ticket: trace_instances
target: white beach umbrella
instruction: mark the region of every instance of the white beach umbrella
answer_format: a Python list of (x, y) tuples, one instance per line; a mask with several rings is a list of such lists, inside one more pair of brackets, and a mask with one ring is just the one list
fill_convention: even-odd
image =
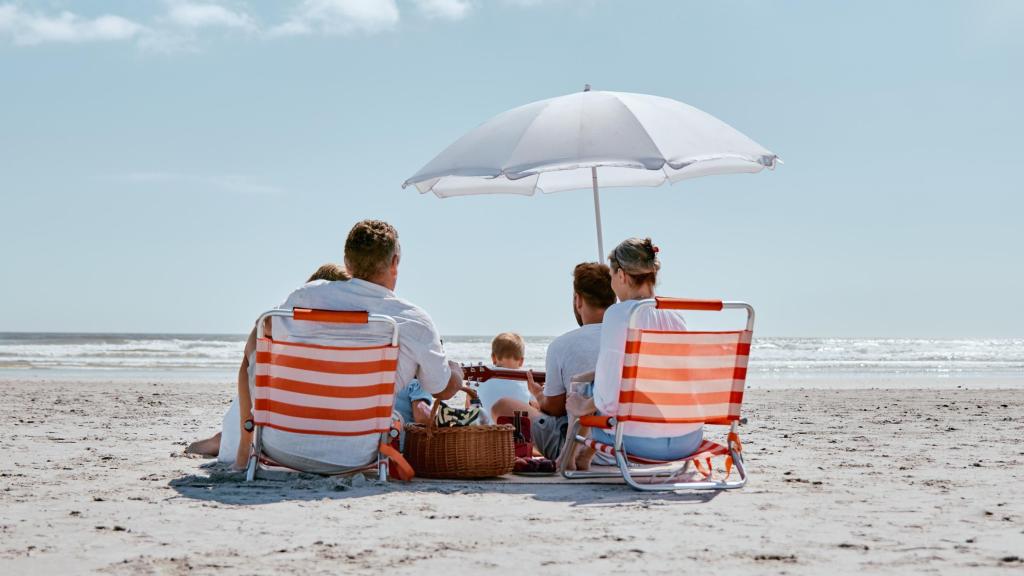
[(533, 195), (537, 190), (547, 193), (592, 187), (600, 262), (604, 260), (598, 182), (603, 186), (656, 186), (696, 177), (717, 174), (758, 172), (766, 167), (773, 169), (780, 158), (730, 126), (703, 111), (672, 99), (650, 95), (590, 90), (589, 85), (581, 92), (535, 102), (501, 113), (460, 138), (402, 184), (404, 188), (412, 184), (422, 193), (432, 192), (439, 197), (485, 194), (510, 194)]

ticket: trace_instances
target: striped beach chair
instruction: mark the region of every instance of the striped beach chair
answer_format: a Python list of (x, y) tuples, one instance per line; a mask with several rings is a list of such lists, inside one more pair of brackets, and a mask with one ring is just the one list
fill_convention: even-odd
[[(359, 311), (332, 311), (295, 308), (294, 310), (274, 309), (262, 314), (257, 321), (257, 340), (252, 425), (253, 439), (246, 476), (250, 482), (264, 466), (328, 474), (341, 474), (375, 468), (381, 481), (387, 481), (390, 461), (397, 477), (407, 480), (412, 478), (412, 469), (390, 442), (399, 433), (392, 417), (395, 392), (395, 375), (397, 367), (399, 327), (392, 317)], [(353, 450), (365, 450), (365, 454), (345, 454), (347, 460), (366, 460), (363, 465), (325, 470), (321, 465), (314, 469), (295, 463), (303, 460), (277, 456), (274, 461), (265, 454), (269, 450), (278, 455), (286, 448), (267, 446), (263, 431), (267, 427), (292, 434), (377, 439), (369, 442), (352, 442)], [(390, 341), (377, 345), (341, 346), (281, 341), (265, 336), (265, 323), (272, 317), (286, 317), (298, 321), (343, 324), (348, 327), (381, 323), (390, 326)]]
[[(630, 316), (617, 415), (582, 416), (570, 426), (568, 444), (562, 456), (562, 475), (570, 479), (621, 476), (630, 487), (643, 491), (736, 489), (745, 485), (747, 478), (738, 431), (754, 320), (754, 309), (747, 303), (657, 297), (640, 303)], [(706, 439), (692, 455), (675, 462), (654, 461), (630, 456), (623, 447), (624, 425), (630, 422), (672, 424), (699, 423), (729, 427), (724, 445)], [(724, 309), (744, 309), (748, 315), (743, 331), (663, 331), (636, 328), (637, 311), (650, 307), (665, 310), (687, 310), (720, 311)], [(565, 463), (573, 456), (577, 442), (613, 458), (619, 469), (615, 472), (566, 470)], [(614, 445), (608, 445), (580, 435), (580, 426), (595, 427), (614, 431)], [(689, 469), (691, 462), (703, 479), (681, 482), (675, 480)], [(714, 478), (712, 464), (715, 457), (724, 457), (724, 477)], [(729, 480), (735, 466), (738, 478)], [(636, 478), (648, 480), (641, 483)]]

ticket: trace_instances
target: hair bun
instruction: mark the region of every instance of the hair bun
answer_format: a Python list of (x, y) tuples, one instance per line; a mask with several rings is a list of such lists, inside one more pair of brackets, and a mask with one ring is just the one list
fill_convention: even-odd
[(642, 244), (645, 249), (648, 253), (652, 259), (656, 258), (656, 254), (659, 252), (659, 248), (653, 244), (652, 239), (648, 237), (643, 240)]

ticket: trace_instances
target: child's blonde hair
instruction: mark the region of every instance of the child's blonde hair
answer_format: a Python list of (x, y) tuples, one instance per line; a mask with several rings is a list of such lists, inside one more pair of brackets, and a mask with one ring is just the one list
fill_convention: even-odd
[(351, 277), (345, 269), (345, 268), (335, 263), (326, 263), (319, 267), (309, 278), (306, 282), (311, 282), (316, 280), (339, 281), (348, 281)]
[(497, 335), (492, 341), (492, 356), (497, 359), (501, 359), (510, 358), (516, 360), (523, 360), (525, 353), (525, 344), (523, 338), (518, 334), (511, 332), (504, 332)]

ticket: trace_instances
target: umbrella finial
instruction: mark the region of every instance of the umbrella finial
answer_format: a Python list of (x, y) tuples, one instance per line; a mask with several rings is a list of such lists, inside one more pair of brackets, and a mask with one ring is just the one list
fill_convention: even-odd
[(588, 82), (587, 84), (585, 84), (583, 91), (586, 92), (592, 91), (591, 90), (591, 86)]

